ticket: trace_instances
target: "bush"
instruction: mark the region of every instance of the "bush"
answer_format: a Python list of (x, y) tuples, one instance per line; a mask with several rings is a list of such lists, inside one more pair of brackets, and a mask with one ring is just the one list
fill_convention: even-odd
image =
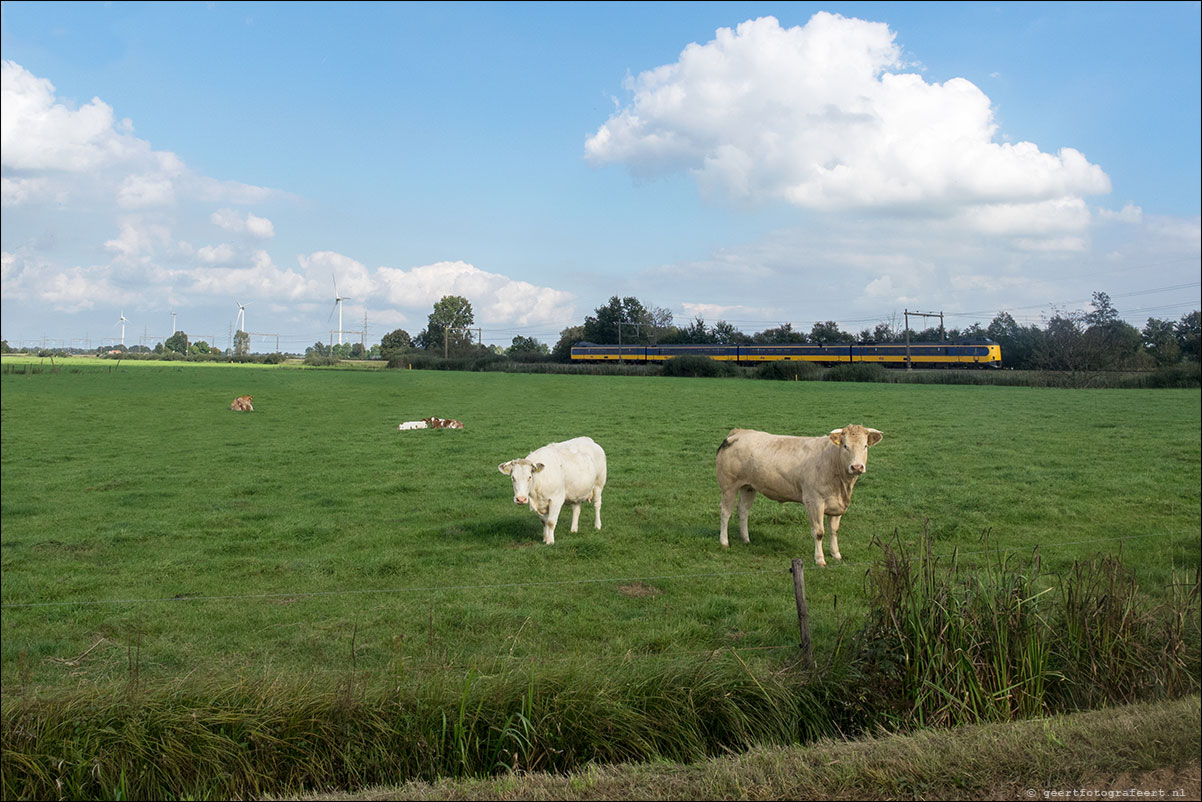
[(515, 362), (527, 364), (531, 364), (544, 363), (552, 361), (552, 354), (526, 350), (527, 351), (515, 351), (507, 354), (508, 358)]
[(689, 377), (726, 377), (737, 375), (738, 371), (736, 365), (726, 362), (720, 362), (703, 356), (693, 355), (684, 355), (667, 360), (663, 363), (662, 375), (666, 376)]
[(486, 371), (491, 369), (495, 366), (509, 363), (510, 359), (503, 355), (489, 353), (469, 360), (471, 365), (469, 369), (473, 371)]
[(403, 355), (394, 354), (387, 363), (389, 368), (433, 370), (446, 370), (478, 372), (501, 369), (510, 364), (510, 360), (505, 356), (491, 353), (445, 358), (430, 352), (413, 352)]
[(321, 354), (315, 352), (311, 352), (304, 357), (304, 364), (307, 366), (333, 366), (339, 364), (340, 360), (334, 357)]
[(1183, 362), (1161, 368), (1153, 373), (1135, 378), (1128, 386), (1152, 388), (1197, 388), (1202, 386), (1202, 364), (1195, 362)]
[(275, 365), (284, 363), (287, 359), (286, 355), (280, 352), (275, 352), (266, 355), (263, 359), (264, 364)]
[(873, 363), (849, 363), (834, 366), (827, 370), (822, 379), (828, 381), (867, 382), (888, 382), (892, 381), (889, 371), (881, 365)]
[(807, 362), (783, 361), (772, 361), (760, 364), (756, 369), (755, 376), (760, 379), (794, 381), (820, 380), (824, 371), (820, 366)]

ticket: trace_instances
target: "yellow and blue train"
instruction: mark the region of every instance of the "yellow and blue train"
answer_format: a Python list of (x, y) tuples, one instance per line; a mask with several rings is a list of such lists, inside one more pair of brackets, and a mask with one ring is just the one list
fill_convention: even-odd
[(601, 345), (585, 342), (576, 343), (571, 350), (571, 359), (575, 361), (613, 361), (656, 362), (686, 355), (704, 356), (715, 360), (751, 364), (769, 361), (801, 361), (830, 365), (855, 362), (876, 363), (900, 368), (908, 363), (914, 367), (1002, 367), (1001, 347), (989, 338), (948, 342), (876, 343), (867, 344), (845, 343), (818, 345), (812, 344), (732, 345), (641, 345), (637, 344)]

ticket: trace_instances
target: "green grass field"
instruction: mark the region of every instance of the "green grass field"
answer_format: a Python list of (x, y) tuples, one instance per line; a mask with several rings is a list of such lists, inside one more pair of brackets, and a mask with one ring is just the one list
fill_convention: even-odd
[[(2, 375), (2, 688), (61, 688), (126, 680), (134, 670), (141, 681), (260, 676), (386, 675), (442, 665), (466, 670), (511, 661), (628, 661), (739, 647), (750, 661), (791, 659), (798, 636), (788, 561), (804, 556), (816, 655), (832, 648), (840, 626), (863, 613), (865, 571), (879, 553), (874, 537), (915, 545), (927, 529), (939, 554), (957, 552), (967, 566), (989, 549), (1029, 557), (1037, 546), (1046, 573), (1098, 552), (1119, 553), (1149, 596), (1163, 592), (1175, 570), (1197, 571), (1200, 551), (1200, 393), (1195, 390), (1083, 390), (406, 371), (301, 370), (291, 367), (112, 364), (72, 360), (51, 371)], [(839, 534), (845, 564), (817, 570), (803, 507), (759, 500), (751, 513), (751, 543), (718, 547), (714, 451), (731, 427), (816, 435), (854, 421), (883, 430)], [(610, 468), (600, 533), (586, 505), (579, 534), (569, 534), (565, 508), (553, 547), (542, 546), (538, 517), (512, 503), (510, 484), (496, 466), (551, 441), (589, 434), (606, 449)], [(398, 422), (433, 415), (461, 419), (466, 430), (397, 432)], [(229, 401), (252, 393), (256, 412), (232, 414)]]

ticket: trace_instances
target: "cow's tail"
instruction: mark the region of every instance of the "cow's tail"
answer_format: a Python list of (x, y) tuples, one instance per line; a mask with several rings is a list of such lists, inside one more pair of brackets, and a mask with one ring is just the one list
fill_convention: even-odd
[(728, 435), (719, 446), (718, 451), (719, 454), (725, 449), (734, 444), (734, 443), (737, 438), (737, 429)]

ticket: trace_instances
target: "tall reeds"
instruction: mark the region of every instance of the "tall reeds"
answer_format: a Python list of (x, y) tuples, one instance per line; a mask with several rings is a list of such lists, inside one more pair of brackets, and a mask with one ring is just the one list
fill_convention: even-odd
[(871, 616), (859, 639), (859, 654), (867, 669), (887, 686), (892, 719), (904, 726), (947, 726), (1008, 720), (1124, 702), (1174, 697), (1199, 689), (1198, 576), (1177, 582), (1165, 600), (1154, 602), (1143, 594), (1115, 557), (1101, 556), (1078, 562), (1063, 577), (1043, 573), (1037, 549), (1026, 561), (995, 551), (985, 566), (965, 570), (955, 555), (946, 559), (933, 556), (929, 536), (915, 554), (897, 539), (881, 545), (884, 557), (866, 574)]

